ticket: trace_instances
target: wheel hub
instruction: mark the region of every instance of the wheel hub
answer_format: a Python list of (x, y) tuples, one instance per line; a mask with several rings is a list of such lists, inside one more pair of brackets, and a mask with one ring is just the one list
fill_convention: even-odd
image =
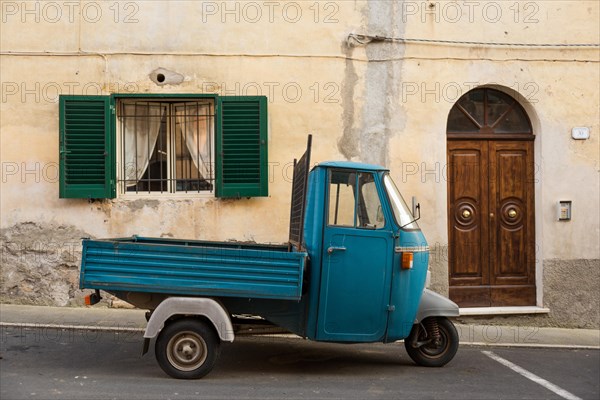
[(206, 344), (203, 338), (193, 332), (183, 332), (174, 336), (169, 342), (167, 348), (167, 357), (170, 363), (176, 368), (183, 371), (190, 371), (195, 369), (202, 365), (206, 359), (207, 355), (207, 349)]
[(193, 354), (194, 353), (193, 346), (192, 344), (189, 345), (185, 344), (180, 350), (180, 351), (185, 357), (189, 359)]

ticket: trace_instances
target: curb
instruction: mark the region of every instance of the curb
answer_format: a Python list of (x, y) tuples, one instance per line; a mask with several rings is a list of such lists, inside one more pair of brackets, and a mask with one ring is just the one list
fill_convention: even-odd
[(145, 328), (125, 327), (103, 326), (79, 325), (51, 324), (29, 323), (22, 323), (0, 322), (0, 327), (16, 327), (32, 329), (56, 329), (71, 330), (94, 331), (123, 332), (145, 332)]
[[(65, 330), (88, 331), (123, 332), (135, 332), (144, 333), (146, 328), (134, 327), (102, 326), (82, 325), (51, 324), (0, 322), (0, 327), (14, 327), (30, 329), (58, 329)], [(588, 350), (600, 350), (600, 346), (577, 345), (557, 344), (529, 343), (500, 343), (478, 342), (460, 342), (459, 346), (492, 348), (496, 347), (509, 348), (534, 348), (557, 349)], [(294, 334), (260, 334), (256, 335), (248, 334), (238, 335), (241, 336), (256, 336), (295, 339), (304, 339)], [(404, 341), (397, 341), (399, 343)]]

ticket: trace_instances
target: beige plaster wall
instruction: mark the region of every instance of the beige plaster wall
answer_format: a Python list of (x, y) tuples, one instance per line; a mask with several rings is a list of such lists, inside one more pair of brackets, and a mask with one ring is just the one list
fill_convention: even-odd
[[(157, 1), (117, 2), (1, 2), (0, 79), (2, 84), (0, 153), (2, 169), (0, 206), (3, 247), (3, 299), (27, 297), (17, 289), (37, 263), (29, 256), (44, 252), (42, 233), (57, 245), (46, 251), (75, 253), (71, 246), (59, 246), (84, 234), (97, 237), (139, 235), (283, 243), (287, 239), (291, 160), (302, 152), (307, 133), (314, 133), (314, 160), (347, 159), (388, 165), (407, 199), (416, 195), (423, 207), (421, 225), (433, 249), (434, 286), (443, 293), (447, 285), (446, 226), (445, 129), (448, 112), (459, 96), (475, 86), (493, 86), (518, 98), (530, 115), (536, 136), (536, 235), (538, 270), (542, 275), (544, 260), (599, 260), (599, 141), (599, 47), (499, 46), (481, 44), (404, 42), (399, 38), (428, 39), (463, 42), (551, 44), (598, 43), (599, 4), (595, 1), (479, 2), (444, 1), (224, 2), (179, 2)], [(162, 198), (120, 197), (112, 201), (94, 202), (58, 199), (58, 94), (107, 94), (116, 92), (173, 93), (266, 94), (269, 98), (270, 197), (246, 200), (220, 200), (194, 197)], [(181, 84), (158, 86), (149, 76), (158, 67), (183, 75)], [(565, 223), (556, 222), (556, 201), (573, 200), (573, 221)], [(583, 142), (570, 139), (570, 131), (574, 126), (589, 126), (592, 138)], [(70, 295), (47, 301), (66, 305), (77, 294), (71, 287)], [(389, 37), (397, 40), (378, 41), (363, 37), (348, 38), (349, 34)], [(69, 274), (76, 273), (76, 254), (60, 264), (74, 266)], [(62, 229), (55, 241), (50, 233)]]

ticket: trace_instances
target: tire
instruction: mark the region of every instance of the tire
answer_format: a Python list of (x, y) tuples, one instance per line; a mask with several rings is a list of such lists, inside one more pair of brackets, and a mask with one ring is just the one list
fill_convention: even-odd
[[(444, 317), (431, 317), (426, 319), (419, 324), (414, 325), (409, 336), (404, 342), (406, 350), (412, 360), (418, 365), (428, 367), (442, 367), (452, 360), (458, 349), (459, 341), (459, 337), (456, 329), (451, 321)], [(423, 327), (432, 322), (429, 318), (435, 318), (440, 331), (440, 342), (437, 346), (432, 343), (428, 343), (424, 344), (419, 347), (412, 347), (411, 343), (415, 342), (415, 334), (419, 342), (428, 340), (430, 335)]]
[(155, 355), (160, 367), (171, 377), (179, 379), (198, 379), (203, 377), (211, 371), (219, 356), (220, 350), (220, 340), (214, 328), (210, 323), (197, 319), (185, 318), (173, 322), (168, 325), (160, 332), (155, 345)]

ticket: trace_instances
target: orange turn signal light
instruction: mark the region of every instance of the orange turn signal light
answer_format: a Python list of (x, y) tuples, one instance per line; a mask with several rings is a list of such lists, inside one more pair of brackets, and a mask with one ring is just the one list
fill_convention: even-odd
[(404, 252), (406, 253), (402, 253), (402, 269), (406, 270), (407, 269), (412, 269), (413, 265), (413, 253), (409, 252)]
[(93, 293), (89, 294), (85, 296), (84, 297), (85, 304), (89, 306), (97, 304), (102, 298), (98, 289)]

